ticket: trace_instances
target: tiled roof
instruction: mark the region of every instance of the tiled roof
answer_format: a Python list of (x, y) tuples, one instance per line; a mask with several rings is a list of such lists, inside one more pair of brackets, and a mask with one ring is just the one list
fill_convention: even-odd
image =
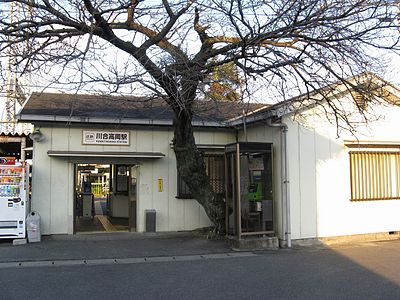
[[(172, 121), (173, 117), (173, 113), (170, 107), (160, 98), (149, 98), (118, 96), (75, 94), (53, 93), (33, 93), (26, 102), (19, 115), (21, 120), (29, 120), (29, 116), (35, 116), (51, 117), (51, 116), (69, 118), (72, 120), (98, 119), (110, 120), (130, 120), (134, 124), (136, 120)], [(193, 121), (201, 123), (223, 123), (231, 119), (240, 117), (244, 111), (248, 113), (260, 109), (266, 105), (260, 104), (244, 104), (240, 102), (222, 101), (211, 101), (199, 100), (195, 102)]]

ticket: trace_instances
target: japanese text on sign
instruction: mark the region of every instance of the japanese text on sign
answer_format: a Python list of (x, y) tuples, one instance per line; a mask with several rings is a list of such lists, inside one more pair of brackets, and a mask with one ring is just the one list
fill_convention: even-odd
[(129, 145), (129, 132), (103, 131), (83, 131), (83, 144), (109, 145)]

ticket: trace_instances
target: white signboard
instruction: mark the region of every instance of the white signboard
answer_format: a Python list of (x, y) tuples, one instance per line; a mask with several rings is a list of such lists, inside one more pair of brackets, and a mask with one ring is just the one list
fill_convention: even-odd
[(102, 131), (92, 130), (88, 131), (84, 130), (83, 133), (83, 144), (98, 145), (128, 145), (130, 144), (129, 137), (129, 131), (108, 131), (100, 130)]

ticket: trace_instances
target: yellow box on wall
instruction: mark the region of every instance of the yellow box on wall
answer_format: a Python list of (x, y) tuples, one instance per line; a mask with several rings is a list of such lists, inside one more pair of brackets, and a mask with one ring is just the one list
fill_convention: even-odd
[(162, 192), (163, 190), (163, 179), (159, 178), (158, 181), (158, 192)]

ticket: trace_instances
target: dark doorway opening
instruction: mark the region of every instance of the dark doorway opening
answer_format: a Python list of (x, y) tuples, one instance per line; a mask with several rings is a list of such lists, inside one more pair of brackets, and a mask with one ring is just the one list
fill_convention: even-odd
[(136, 222), (133, 227), (131, 224), (137, 217), (133, 218), (131, 211), (130, 193), (131, 189), (130, 170), (131, 166), (126, 166), (102, 164), (75, 164), (76, 173), (75, 180), (75, 206), (74, 233), (107, 232), (131, 231), (136, 229)]

